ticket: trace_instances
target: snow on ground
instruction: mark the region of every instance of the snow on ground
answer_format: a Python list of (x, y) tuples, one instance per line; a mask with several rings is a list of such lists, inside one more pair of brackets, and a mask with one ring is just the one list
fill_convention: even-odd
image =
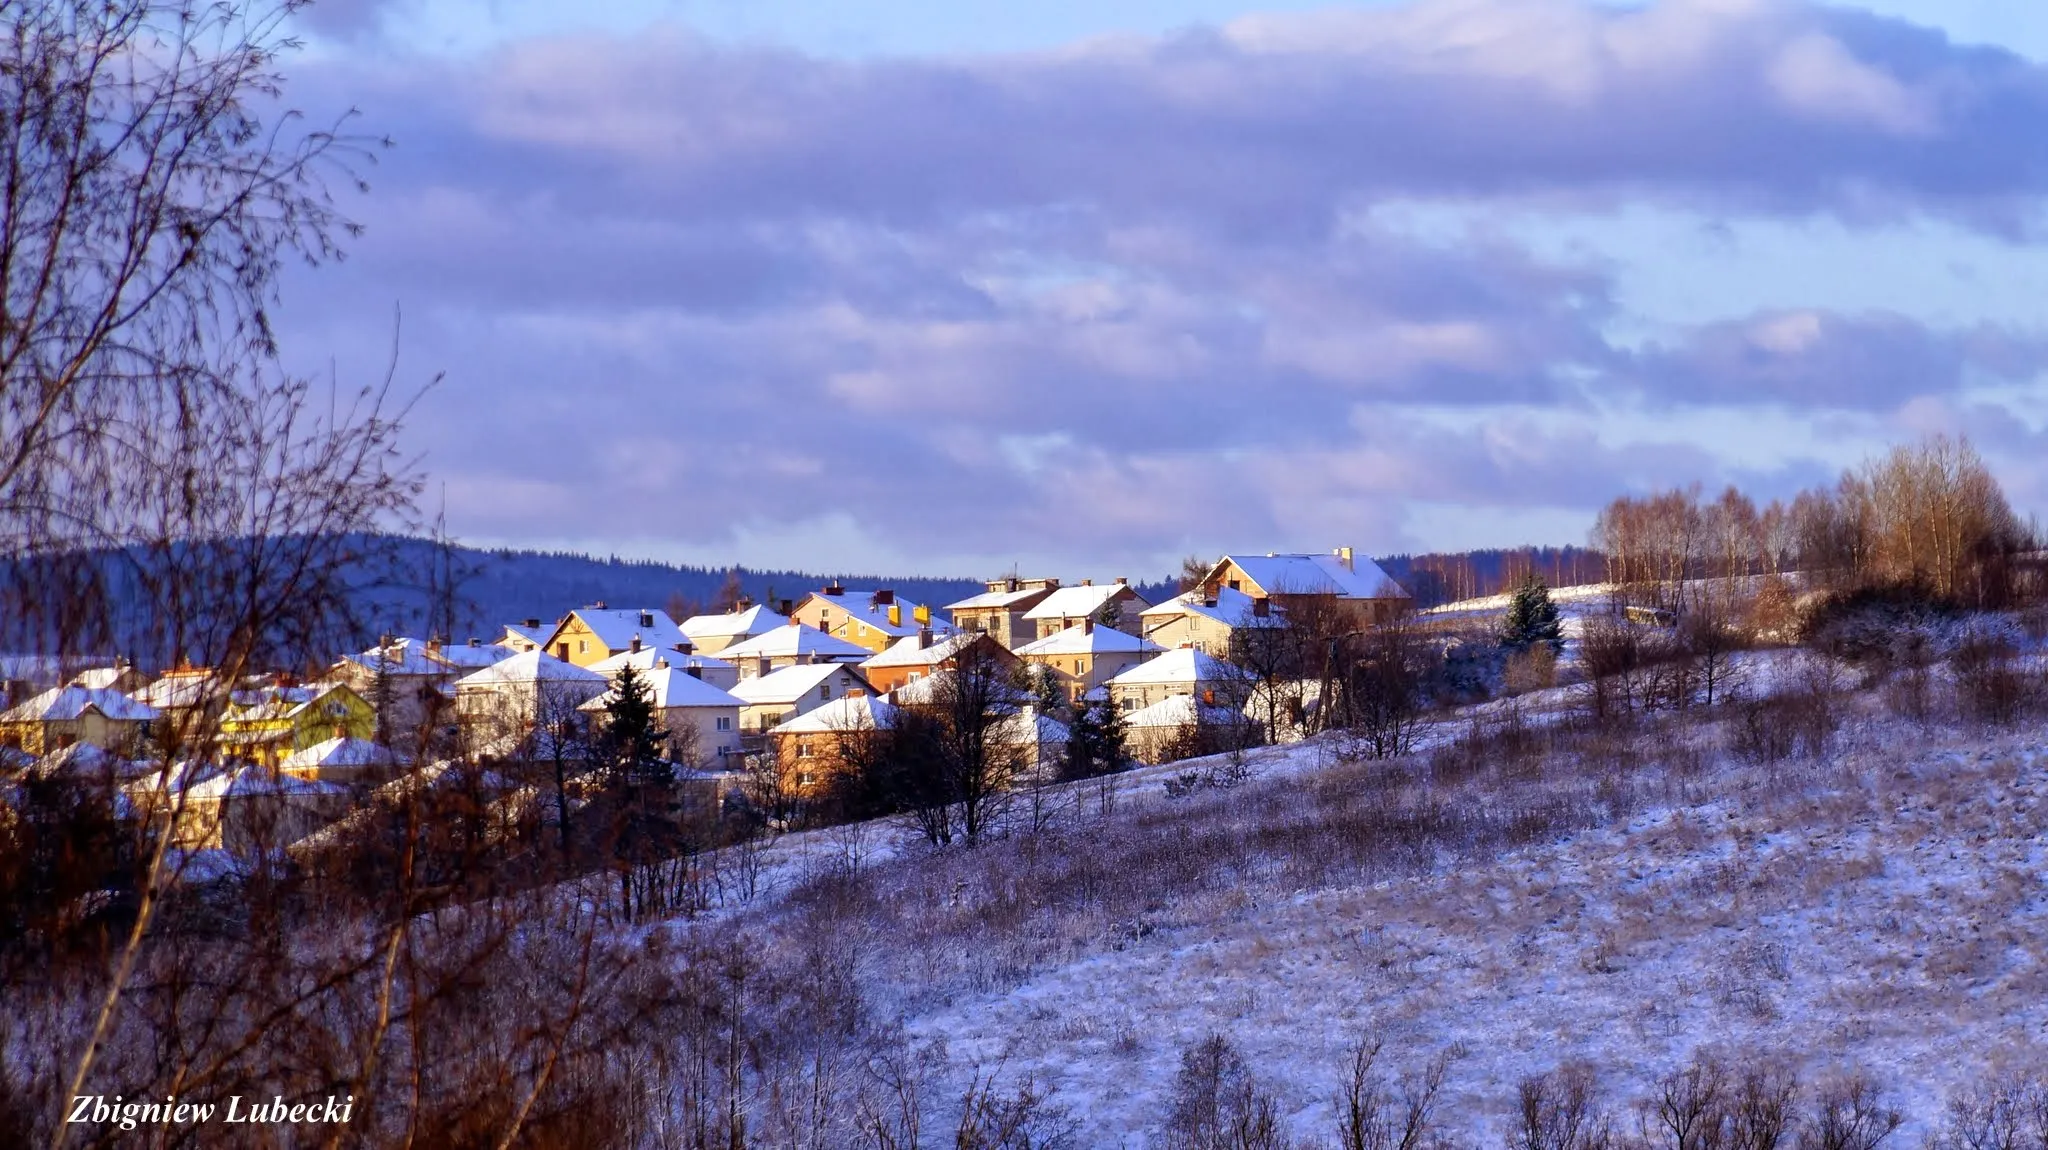
[[(1372, 886), (1291, 892), (1249, 886), (1176, 911), (1189, 925), (1090, 949), (1011, 988), (949, 995), (907, 1019), (914, 1033), (945, 1037), (956, 1066), (997, 1065), (1051, 1082), (1086, 1124), (1083, 1145), (1138, 1145), (1160, 1117), (1182, 1047), (1215, 1030), (1227, 1034), (1292, 1110), (1296, 1135), (1328, 1136), (1338, 1068), (1350, 1043), (1374, 1033), (1408, 1066), (1459, 1043), (1444, 1112), (1459, 1126), (1499, 1128), (1520, 1077), (1581, 1059), (1607, 1071), (1610, 1084), (1635, 1090), (1705, 1046), (1746, 1058), (1782, 1051), (1809, 1077), (1859, 1066), (1894, 1084), (1921, 1131), (1949, 1089), (1978, 1080), (2018, 1041), (2048, 1042), (2048, 903), (2041, 886), (2048, 818), (2048, 752), (2039, 733), (1987, 741), (1961, 736), (1916, 742), (1900, 724), (1873, 721), (1831, 765), (1737, 770), (1674, 784), (1694, 796), (1564, 840)], [(1298, 748), (1291, 766), (1309, 769), (1315, 750)]]

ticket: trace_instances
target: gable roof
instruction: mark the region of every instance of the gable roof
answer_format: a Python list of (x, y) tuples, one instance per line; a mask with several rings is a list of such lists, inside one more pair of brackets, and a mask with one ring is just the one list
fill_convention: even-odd
[[(657, 709), (692, 707), (739, 707), (743, 705), (739, 698), (676, 667), (647, 668), (641, 676)], [(618, 694), (615, 683), (613, 688), (584, 704), (582, 709), (594, 711), (601, 710)]]
[(888, 700), (869, 694), (855, 696), (843, 696), (773, 728), (775, 734), (805, 734), (844, 733), (862, 730), (887, 730), (894, 727), (898, 708)]
[(1158, 652), (1164, 650), (1159, 644), (1112, 628), (1084, 623), (1066, 628), (1054, 634), (1017, 648), (1013, 653), (1019, 656), (1047, 656), (1051, 655)]
[(798, 664), (776, 670), (767, 675), (741, 681), (730, 693), (745, 705), (791, 702), (827, 683), (833, 675), (842, 672), (852, 676), (857, 682), (865, 683), (851, 665), (842, 663)]
[[(884, 634), (900, 636), (914, 635), (922, 627), (937, 624), (920, 624), (915, 616), (921, 605), (896, 595), (890, 602), (877, 602), (879, 592), (847, 589), (837, 594), (820, 591), (810, 592), (798, 605), (799, 610), (814, 599), (839, 609), (860, 622)], [(892, 624), (888, 618), (891, 607), (897, 608), (898, 622)]]
[(1122, 672), (1110, 679), (1110, 683), (1120, 686), (1131, 686), (1143, 684), (1187, 684), (1246, 678), (1246, 672), (1231, 664), (1193, 648), (1178, 648)]
[(0, 722), (21, 723), (75, 721), (89, 709), (96, 710), (108, 719), (147, 722), (159, 718), (159, 711), (112, 689), (65, 686), (45, 691), (0, 715)]
[(1269, 553), (1265, 555), (1226, 555), (1211, 572), (1212, 577), (1226, 564), (1235, 564), (1266, 597), (1289, 594), (1333, 595), (1341, 599), (1366, 600), (1408, 597), (1407, 593), (1373, 561), (1363, 556), (1355, 556), (1349, 566), (1337, 554)]
[(1127, 584), (1121, 583), (1100, 584), (1084, 584), (1059, 588), (1025, 613), (1024, 618), (1031, 619), (1085, 618), (1095, 616), (1106, 604), (1120, 593), (1129, 593), (1142, 607), (1145, 603)]
[(687, 637), (682, 630), (664, 611), (647, 609), (619, 609), (587, 607), (573, 610), (550, 632), (547, 642), (551, 644), (571, 620), (580, 621), (607, 650), (614, 652), (630, 649), (632, 638), (638, 637), (644, 645), (672, 646)]
[(1141, 612), (1141, 618), (1156, 626), (1181, 615), (1198, 615), (1229, 626), (1275, 627), (1283, 625), (1284, 606), (1275, 602), (1269, 606), (1269, 614), (1262, 616), (1254, 614), (1253, 596), (1221, 585), (1217, 590), (1214, 606), (1210, 605), (1200, 589), (1188, 591)]
[(331, 768), (348, 768), (395, 765), (398, 760), (388, 748), (367, 740), (347, 737), (335, 737), (303, 748), (284, 758), (280, 764), (280, 770)]
[(442, 644), (429, 650), (429, 655), (460, 670), (467, 671), (489, 666), (514, 654), (508, 648), (494, 644), (485, 644), (480, 641), (474, 644)]
[(788, 624), (788, 619), (762, 605), (756, 605), (743, 611), (692, 616), (679, 625), (682, 632), (691, 638), (712, 637), (755, 636)]
[(544, 681), (556, 682), (577, 681), (603, 683), (606, 679), (604, 675), (553, 657), (541, 649), (514, 655), (456, 681), (456, 688), (487, 688)]
[(1123, 721), (1127, 728), (1167, 728), (1180, 727), (1196, 721), (1198, 713), (1201, 722), (1221, 726), (1245, 725), (1250, 721), (1242, 714), (1226, 706), (1202, 704), (1198, 705), (1193, 695), (1174, 695), (1124, 716)]
[(503, 624), (504, 633), (497, 642), (501, 645), (515, 638), (524, 640), (536, 646), (544, 643), (552, 632), (552, 627), (528, 627), (524, 625)]
[(113, 665), (85, 669), (72, 677), (70, 685), (96, 689), (114, 689), (124, 676), (133, 672), (133, 667), (126, 665)]
[(655, 669), (657, 664), (664, 661), (674, 668), (733, 669), (735, 664), (721, 658), (693, 653), (686, 654), (673, 647), (662, 647), (643, 646), (641, 650), (620, 652), (590, 665), (590, 669), (606, 675), (614, 675), (621, 668), (630, 665), (637, 670), (648, 671)]
[(343, 657), (343, 662), (353, 663), (373, 673), (406, 676), (442, 676), (451, 672), (449, 665), (428, 656), (425, 640), (414, 637), (396, 637), (388, 644)]
[(1027, 587), (1016, 590), (990, 590), (945, 606), (945, 610), (951, 611), (996, 608), (1005, 608), (1046, 596), (1051, 592), (1045, 587)]
[(862, 661), (874, 655), (870, 650), (804, 624), (790, 623), (719, 651), (720, 657), (730, 660), (761, 657), (782, 658), (810, 656), (836, 660)]
[(899, 639), (877, 654), (861, 663), (862, 668), (923, 667), (936, 666), (951, 658), (977, 641), (987, 638), (979, 633), (964, 633), (951, 635), (920, 647), (916, 634)]

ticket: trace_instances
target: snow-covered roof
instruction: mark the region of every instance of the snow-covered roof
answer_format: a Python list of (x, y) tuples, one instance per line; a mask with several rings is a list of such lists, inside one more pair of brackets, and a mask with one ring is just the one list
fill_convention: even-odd
[[(1112, 583), (1103, 585), (1087, 584), (1063, 587), (1054, 591), (1043, 601), (1024, 613), (1026, 619), (1084, 618), (1096, 616), (1107, 603), (1121, 592), (1131, 592), (1127, 584)], [(1142, 606), (1143, 600), (1137, 599)]]
[(77, 686), (65, 686), (46, 691), (0, 715), (0, 722), (56, 722), (77, 720), (89, 709), (96, 710), (108, 719), (148, 722), (160, 717), (157, 710), (118, 691)]
[(991, 726), (990, 737), (993, 741), (1004, 743), (1064, 744), (1070, 736), (1069, 726), (1039, 711), (1031, 710), (1017, 712), (1004, 717)]
[(1041, 656), (1086, 654), (1159, 652), (1165, 649), (1156, 643), (1109, 627), (1083, 623), (1062, 630), (1054, 634), (1017, 648), (1014, 653), (1020, 656)]
[(1045, 587), (1027, 587), (1016, 590), (992, 590), (946, 605), (945, 610), (952, 611), (1009, 607), (1048, 594)]
[(868, 694), (837, 698), (774, 728), (776, 735), (838, 733), (862, 730), (886, 730), (894, 727), (898, 708), (887, 700)]
[(572, 611), (555, 629), (556, 634), (571, 619), (579, 620), (611, 652), (629, 649), (632, 639), (639, 638), (643, 645), (672, 646), (688, 637), (664, 610), (618, 609), (587, 607)]
[(371, 741), (348, 737), (335, 737), (301, 749), (282, 759), (280, 770), (344, 769), (395, 765), (397, 758), (389, 749)]
[(1269, 605), (1269, 615), (1256, 615), (1253, 596), (1226, 587), (1218, 588), (1214, 605), (1209, 605), (1199, 588), (1183, 593), (1142, 612), (1140, 617), (1156, 626), (1171, 618), (1189, 614), (1202, 616), (1230, 626), (1280, 626), (1285, 621), (1280, 618), (1284, 609), (1277, 603)]
[(488, 688), (545, 681), (554, 682), (580, 681), (585, 682), (604, 682), (606, 676), (556, 658), (539, 649), (512, 656), (462, 678), (456, 684), (457, 688)]
[(111, 777), (121, 780), (131, 780), (149, 775), (157, 765), (151, 762), (126, 759), (93, 743), (79, 742), (45, 755), (32, 766), (33, 774), (44, 777), (63, 775), (91, 778)]
[(512, 639), (521, 639), (534, 646), (542, 645), (552, 633), (553, 628), (545, 626), (528, 627), (522, 624), (504, 624), (504, 633), (498, 641), (501, 645)]
[(789, 619), (761, 605), (756, 605), (745, 610), (731, 613), (696, 615), (686, 619), (681, 625), (682, 632), (691, 639), (745, 637), (762, 634), (789, 624)]
[(478, 669), (492, 665), (514, 654), (509, 649), (498, 645), (479, 643), (447, 644), (431, 649), (429, 653), (443, 662), (463, 671)]
[(883, 651), (862, 663), (862, 668), (917, 667), (937, 666), (972, 644), (980, 636), (975, 634), (955, 634), (920, 647), (917, 635), (913, 635), (898, 639)]
[(873, 654), (870, 650), (806, 625), (791, 623), (719, 651), (720, 657), (732, 660), (763, 657), (784, 658), (809, 656), (835, 660), (863, 661)]
[(796, 664), (776, 670), (769, 674), (741, 681), (729, 693), (746, 705), (791, 702), (822, 686), (835, 674), (843, 671), (859, 678), (850, 665), (839, 663)]
[(123, 676), (131, 672), (133, 668), (123, 665), (115, 665), (89, 668), (78, 673), (71, 680), (71, 685), (95, 689), (114, 689)]
[(484, 791), (499, 792), (513, 789), (516, 784), (500, 773), (452, 760), (439, 760), (404, 774), (375, 788), (371, 793), (375, 798), (400, 799), (423, 791), (444, 789), (473, 784)]
[(1270, 553), (1266, 555), (1226, 555), (1224, 561), (1235, 564), (1266, 596), (1297, 594), (1333, 595), (1339, 598), (1359, 600), (1407, 597), (1407, 593), (1373, 561), (1363, 556), (1355, 556), (1349, 566), (1339, 556), (1328, 554), (1286, 554)]
[(302, 797), (349, 794), (346, 788), (334, 784), (287, 775), (278, 775), (265, 768), (249, 766), (194, 783), (185, 789), (189, 800), (219, 800), (232, 797), (249, 797), (263, 795)]
[[(860, 622), (884, 634), (903, 636), (913, 635), (922, 627), (933, 624), (917, 622), (916, 613), (921, 605), (897, 596), (889, 602), (877, 602), (879, 592), (847, 589), (837, 594), (820, 591), (811, 592), (799, 605), (799, 609), (814, 599), (839, 609)], [(896, 608), (897, 622), (890, 622), (890, 609)]]
[[(1174, 695), (1124, 716), (1124, 725), (1129, 728), (1178, 728), (1196, 721), (1197, 703), (1193, 695)], [(1246, 723), (1245, 716), (1230, 708), (1219, 705), (1202, 704), (1200, 708), (1200, 721), (1209, 724), (1227, 726)]]
[[(655, 707), (660, 709), (694, 707), (740, 707), (741, 699), (676, 667), (656, 667), (640, 673), (641, 680), (647, 687)], [(615, 688), (582, 705), (582, 710), (601, 711), (617, 695)]]
[(344, 657), (344, 661), (353, 663), (369, 671), (401, 676), (441, 676), (449, 673), (450, 665), (428, 656), (426, 640), (414, 637), (396, 637), (385, 645)]
[(638, 651), (624, 651), (589, 665), (590, 669), (609, 676), (628, 665), (643, 671), (654, 669), (657, 663), (666, 662), (670, 667), (731, 670), (735, 664), (721, 658), (690, 653), (686, 654), (673, 646), (661, 647), (644, 646)]
[(1247, 673), (1234, 665), (1192, 648), (1177, 648), (1122, 672), (1108, 681), (1114, 685), (1125, 686), (1171, 684), (1191, 684), (1244, 678)]
[(224, 684), (211, 672), (176, 672), (167, 674), (134, 693), (133, 697), (146, 705), (161, 709), (170, 709), (197, 706), (219, 693)]
[[(938, 691), (951, 681), (955, 671), (939, 670), (929, 676), (911, 681), (896, 687), (889, 696), (894, 703), (904, 706), (925, 706), (938, 702)], [(1022, 706), (1031, 702), (1031, 692), (1005, 679), (991, 686), (989, 693), (992, 701), (1000, 705)]]

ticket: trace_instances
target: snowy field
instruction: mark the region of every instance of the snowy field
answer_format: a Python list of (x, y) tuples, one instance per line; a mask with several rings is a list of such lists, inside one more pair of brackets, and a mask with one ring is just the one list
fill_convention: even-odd
[[(860, 915), (832, 922), (858, 958), (871, 1007), (925, 1040), (943, 1040), (952, 1076), (1032, 1074), (1084, 1121), (1081, 1146), (1144, 1146), (1164, 1111), (1182, 1048), (1214, 1031), (1227, 1036), (1281, 1101), (1297, 1137), (1331, 1138), (1338, 1073), (1352, 1042), (1381, 1037), (1396, 1070), (1454, 1053), (1443, 1113), (1451, 1132), (1496, 1145), (1520, 1078), (1578, 1060), (1603, 1072), (1611, 1102), (1621, 1103), (1700, 1050), (1784, 1061), (1809, 1081), (1858, 1068), (1891, 1085), (1911, 1119), (1904, 1141), (1916, 1145), (1948, 1092), (2048, 1050), (2048, 901), (2041, 886), (2048, 813), (2048, 736), (2037, 727), (1998, 734), (1922, 727), (1891, 717), (1867, 692), (1847, 699), (1848, 719), (1822, 756), (1749, 766), (1720, 751), (1715, 726), (1683, 718), (1619, 766), (1551, 761), (1517, 774), (1434, 784), (1422, 753), (1398, 765), (1341, 765), (1317, 742), (1254, 753), (1248, 782), (1172, 800), (1162, 782), (1191, 768), (1182, 763), (1076, 787), (1055, 830), (930, 857), (893, 825), (788, 836), (762, 859), (761, 895), (728, 913), (737, 924), (770, 933), (803, 929), (816, 901), (780, 898), (827, 871), (860, 870), (867, 884)], [(1573, 807), (1565, 830), (1514, 843), (1498, 836), (1432, 842), (1422, 856), (1321, 883), (1272, 849), (1252, 845), (1197, 876), (1159, 879), (1159, 894), (1077, 896), (1060, 885), (1078, 868), (1071, 852), (1137, 852), (1131, 882), (1144, 887), (1147, 866), (1174, 869), (1173, 834), (1198, 861), (1214, 842), (1255, 841), (1338, 786), (1370, 786), (1377, 776), (1398, 804), (1501, 807), (1495, 823), (1552, 801)]]

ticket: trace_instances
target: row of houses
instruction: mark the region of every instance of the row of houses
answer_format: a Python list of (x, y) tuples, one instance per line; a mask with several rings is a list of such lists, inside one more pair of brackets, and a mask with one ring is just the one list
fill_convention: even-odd
[(610, 705), (625, 667), (645, 684), (677, 764), (718, 787), (734, 785), (743, 766), (770, 766), (798, 790), (814, 784), (834, 739), (853, 729), (887, 729), (968, 658), (1037, 682), (1005, 710), (990, 736), (1017, 749), (1021, 762), (1048, 769), (1064, 748), (1068, 727), (1046, 702), (1107, 704), (1121, 712), (1136, 756), (1149, 762), (1174, 753), (1175, 733), (1220, 711), (1242, 722), (1244, 672), (1228, 661), (1247, 630), (1283, 626), (1289, 606), (1312, 598), (1369, 626), (1403, 610), (1406, 593), (1373, 564), (1342, 547), (1328, 554), (1227, 555), (1188, 591), (1152, 604), (1125, 580), (1064, 586), (1052, 578), (989, 580), (981, 594), (938, 607), (906, 600), (892, 591), (829, 585), (794, 600), (675, 620), (662, 610), (591, 604), (547, 624), (528, 618), (487, 642), (394, 636), (339, 659), (312, 682), (277, 675), (225, 684), (208, 668), (178, 667), (152, 679), (122, 663), (83, 668), (0, 714), (0, 754), (17, 760), (130, 765), (139, 773), (185, 730), (216, 723), (224, 763), (206, 779), (187, 779), (193, 799), (227, 801), (237, 794), (289, 794), (322, 811), (421, 764), (454, 758), (485, 766), (532, 760), (547, 734), (585, 723)]

